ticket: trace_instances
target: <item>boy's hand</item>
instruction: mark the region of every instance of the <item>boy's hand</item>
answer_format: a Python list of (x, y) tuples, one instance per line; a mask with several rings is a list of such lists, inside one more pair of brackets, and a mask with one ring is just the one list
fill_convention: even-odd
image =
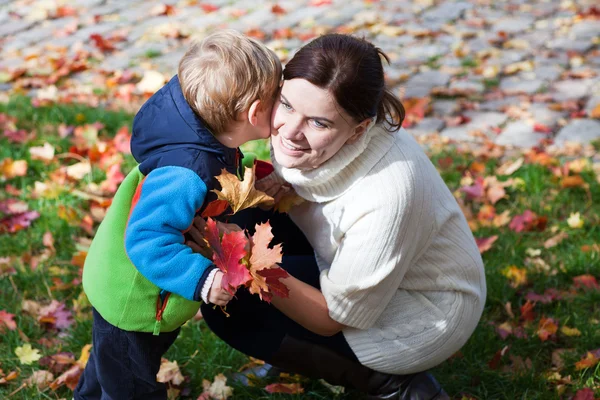
[(213, 304), (221, 306), (226, 306), (233, 297), (231, 294), (221, 287), (221, 282), (224, 274), (220, 271), (218, 271), (215, 276), (210, 290), (208, 296), (208, 301)]

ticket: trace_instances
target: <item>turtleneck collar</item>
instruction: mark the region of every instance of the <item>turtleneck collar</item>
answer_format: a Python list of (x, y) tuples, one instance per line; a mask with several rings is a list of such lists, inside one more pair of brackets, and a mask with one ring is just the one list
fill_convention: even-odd
[(331, 158), (316, 168), (304, 170), (293, 168), (285, 168), (278, 164), (273, 153), (273, 149), (271, 145), (271, 159), (276, 173), (286, 181), (292, 185), (298, 195), (308, 201), (320, 203), (330, 201), (344, 194), (372, 169), (375, 164), (383, 157), (392, 146), (395, 134), (387, 132), (381, 125), (375, 125), (354, 143), (345, 145)]

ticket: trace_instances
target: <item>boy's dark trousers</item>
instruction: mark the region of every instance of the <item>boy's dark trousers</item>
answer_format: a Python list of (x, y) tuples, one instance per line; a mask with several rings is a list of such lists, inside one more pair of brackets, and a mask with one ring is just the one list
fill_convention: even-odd
[(74, 400), (167, 400), (167, 393), (165, 385), (156, 381), (156, 375), (160, 369), (161, 358), (175, 340), (178, 335), (180, 329), (155, 336), (151, 333), (123, 331), (108, 322), (93, 308), (93, 345), (88, 362), (81, 376), (74, 393)]

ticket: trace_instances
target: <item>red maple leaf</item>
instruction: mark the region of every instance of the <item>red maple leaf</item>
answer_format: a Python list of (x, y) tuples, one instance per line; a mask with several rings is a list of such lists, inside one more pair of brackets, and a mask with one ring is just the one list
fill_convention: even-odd
[(473, 185), (469, 186), (463, 186), (460, 190), (466, 193), (468, 199), (482, 199), (485, 194), (484, 184), (483, 186), (484, 181), (483, 177), (477, 177)]
[(116, 48), (110, 40), (105, 39), (102, 35), (98, 34), (91, 34), (89, 38), (92, 42), (93, 41), (95, 46), (100, 50), (104, 52), (110, 52), (116, 50)]
[(521, 314), (521, 318), (525, 321), (531, 321), (535, 320), (535, 314), (533, 310), (535, 303), (529, 300), (527, 300), (527, 302), (520, 308)]
[(206, 224), (206, 237), (213, 252), (213, 260), (216, 266), (223, 272), (224, 276), (221, 282), (222, 287), (232, 294), (235, 293), (235, 289), (241, 285), (245, 284), (253, 278), (246, 267), (241, 261), (247, 254), (245, 249), (248, 240), (242, 231), (224, 233), (220, 239), (219, 230), (215, 221), (209, 218)]
[(286, 271), (279, 267), (275, 268), (265, 269), (257, 272), (258, 274), (265, 278), (266, 283), (269, 289), (269, 292), (261, 292), (262, 299), (270, 303), (273, 295), (285, 298), (289, 297), (289, 288), (283, 283), (279, 279), (287, 278), (289, 275)]
[(14, 320), (15, 315), (7, 312), (4, 310), (0, 310), (0, 332), (4, 332), (5, 328), (7, 328), (10, 330), (15, 330), (16, 328), (16, 323)]
[(577, 276), (573, 278), (573, 280), (575, 288), (582, 288), (592, 290), (596, 290), (600, 289), (600, 286), (594, 276), (588, 274), (584, 274), (584, 275)]
[(41, 215), (36, 211), (28, 211), (26, 212), (20, 213), (8, 216), (0, 219), (0, 232), (7, 232), (14, 233), (27, 227), (30, 226), (31, 222), (36, 219)]
[(201, 214), (203, 218), (213, 217), (221, 215), (227, 208), (229, 205), (228, 201), (224, 200), (215, 200), (210, 203), (207, 206)]

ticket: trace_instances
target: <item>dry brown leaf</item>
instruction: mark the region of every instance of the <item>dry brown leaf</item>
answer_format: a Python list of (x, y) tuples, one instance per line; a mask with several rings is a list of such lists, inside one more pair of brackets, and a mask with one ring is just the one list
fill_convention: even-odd
[(564, 239), (568, 238), (569, 235), (565, 232), (561, 232), (556, 235), (550, 238), (544, 242), (544, 246), (546, 249), (551, 248), (561, 243)]
[(223, 169), (221, 174), (216, 177), (221, 185), (222, 190), (213, 190), (217, 195), (220, 200), (226, 200), (230, 205), (234, 214), (241, 210), (252, 207), (261, 206), (271, 207), (274, 203), (274, 199), (265, 193), (254, 188), (255, 178), (255, 167), (251, 168), (245, 168), (244, 176), (244, 180), (240, 181), (236, 176)]
[(499, 175), (510, 175), (517, 171), (523, 164), (525, 158), (521, 157), (520, 158), (514, 161), (509, 161), (501, 165), (495, 172)]
[(166, 383), (169, 382), (175, 385), (179, 385), (184, 382), (184, 378), (180, 371), (177, 361), (172, 361), (162, 358), (159, 371), (157, 374), (156, 378), (158, 382)]

